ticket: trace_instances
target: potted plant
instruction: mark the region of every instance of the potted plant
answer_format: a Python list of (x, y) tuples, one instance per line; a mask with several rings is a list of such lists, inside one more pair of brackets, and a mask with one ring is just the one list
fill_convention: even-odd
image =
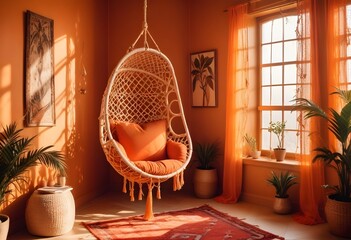
[[(29, 138), (20, 136), (20, 134), (23, 129), (17, 129), (16, 123), (11, 123), (11, 124), (3, 128), (3, 132), (0, 133), (0, 205), (5, 202), (5, 196), (12, 193), (8, 186), (15, 184), (19, 184), (19, 182), (23, 182), (27, 183), (27, 179), (22, 174), (30, 168), (30, 167), (35, 166), (40, 163), (58, 170), (61, 174), (65, 174), (65, 167), (64, 156), (59, 151), (49, 150), (52, 146), (43, 147), (38, 149), (30, 149), (32, 141), (36, 137)], [(0, 217), (0, 240), (6, 239), (8, 233), (9, 223), (9, 216), (1, 214)], [(6, 229), (2, 229), (3, 226)]]
[(273, 205), (273, 209), (275, 213), (282, 214), (286, 214), (290, 213), (292, 209), (288, 194), (287, 192), (291, 186), (297, 184), (296, 180), (295, 182), (296, 176), (287, 171), (286, 173), (281, 172), (277, 175), (273, 170), (271, 176), (271, 177), (267, 179), (268, 183), (275, 187), (276, 194), (275, 196), (275, 200)]
[(249, 147), (249, 154), (252, 158), (257, 159), (259, 156), (260, 158), (261, 151), (258, 151), (257, 147), (256, 138), (252, 136), (251, 136), (246, 133), (244, 136), (244, 138)]
[(194, 146), (194, 151), (195, 162), (198, 163), (194, 173), (194, 191), (196, 196), (200, 198), (211, 198), (215, 196), (217, 192), (217, 183), (218, 181), (216, 168), (211, 164), (216, 161), (219, 154), (219, 147), (217, 141), (212, 143), (202, 143), (204, 144), (196, 143)]
[(269, 123), (268, 132), (273, 132), (277, 137), (278, 143), (277, 147), (273, 149), (274, 151), (275, 157), (277, 161), (283, 161), (285, 158), (286, 152), (286, 148), (285, 150), (283, 140), (284, 136), (284, 132), (286, 124), (286, 121), (282, 121), (272, 122), (272, 121)]
[(299, 98), (295, 99), (294, 111), (301, 111), (305, 113), (304, 118), (306, 119), (316, 117), (326, 120), (328, 124), (328, 130), (332, 133), (339, 143), (340, 148), (336, 149), (324, 146), (318, 147), (314, 150), (316, 154), (313, 159), (313, 163), (318, 160), (325, 162), (326, 166), (330, 167), (336, 171), (338, 178), (338, 186), (324, 185), (323, 187), (328, 188), (333, 190), (333, 194), (328, 196), (325, 208), (326, 217), (332, 233), (345, 237), (351, 237), (351, 168), (351, 94), (351, 90), (344, 90), (338, 89), (331, 95), (336, 95), (345, 103), (338, 114), (337, 109), (329, 108), (330, 113), (328, 114), (320, 107), (311, 101), (304, 98)]

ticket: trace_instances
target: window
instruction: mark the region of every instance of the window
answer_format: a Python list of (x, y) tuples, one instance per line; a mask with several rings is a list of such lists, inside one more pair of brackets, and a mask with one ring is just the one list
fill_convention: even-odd
[(298, 44), (296, 32), (297, 22), (297, 14), (289, 13), (279, 14), (258, 20), (259, 32), (260, 40), (259, 44), (260, 54), (259, 71), (260, 89), (260, 101), (259, 105), (260, 121), (261, 150), (271, 150), (277, 146), (278, 142), (276, 136), (268, 131), (269, 122), (286, 121), (286, 126), (283, 143), (288, 153), (295, 153), (298, 148), (298, 138), (297, 134), (298, 126), (296, 112), (291, 112), (293, 101), (296, 95), (297, 85), (297, 68), (299, 64), (297, 57), (297, 52)]

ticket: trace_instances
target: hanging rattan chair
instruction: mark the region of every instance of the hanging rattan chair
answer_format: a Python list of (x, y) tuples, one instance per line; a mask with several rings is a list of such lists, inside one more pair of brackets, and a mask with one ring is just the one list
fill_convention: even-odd
[[(160, 50), (148, 31), (146, 20), (146, 8), (147, 4), (145, 0), (144, 9), (144, 27), (141, 33), (128, 52), (120, 61), (113, 71), (110, 77), (102, 99), (101, 110), (99, 121), (100, 125), (100, 142), (107, 159), (110, 164), (118, 173), (124, 177), (123, 191), (126, 192), (129, 187), (130, 196), (132, 201), (134, 200), (134, 188), (136, 184), (139, 188), (138, 200), (141, 200), (143, 195), (142, 186), (145, 183), (148, 187), (148, 193), (144, 218), (148, 220), (153, 217), (152, 202), (152, 191), (155, 186), (157, 187), (157, 197), (160, 198), (160, 184), (168, 179), (173, 178), (173, 190), (179, 190), (184, 183), (183, 178), (183, 173), (190, 160), (192, 153), (192, 145), (190, 136), (184, 115), (182, 104), (174, 70), (170, 61)], [(140, 161), (132, 161), (124, 148), (129, 146), (123, 146), (116, 135), (114, 131), (119, 131), (111, 125), (116, 122), (140, 125), (156, 122), (159, 121), (164, 121), (166, 125), (165, 130), (165, 134), (167, 141), (172, 141), (186, 147), (185, 159), (180, 163), (178, 162), (170, 169), (164, 169), (164, 161), (174, 161), (169, 158), (150, 161), (142, 161), (142, 164), (150, 164), (152, 170), (146, 169), (139, 165)], [(142, 35), (144, 35), (144, 47), (133, 49)], [(147, 37), (151, 38), (157, 49), (150, 48), (147, 42)], [(159, 166), (162, 166), (163, 170), (158, 170)]]

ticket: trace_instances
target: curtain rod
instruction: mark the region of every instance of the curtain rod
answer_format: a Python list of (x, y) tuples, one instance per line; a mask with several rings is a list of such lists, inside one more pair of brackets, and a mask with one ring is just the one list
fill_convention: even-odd
[[(273, 0), (275, 1), (269, 0), (239, 0), (233, 5), (223, 10), (223, 12), (228, 12), (228, 8), (229, 9), (234, 6), (236, 6), (242, 4), (248, 4), (248, 12), (249, 14), (253, 14), (271, 10), (277, 8), (281, 7), (285, 7), (289, 5), (296, 4), (297, 2), (297, 0)], [(259, 3), (260, 5), (257, 4)]]

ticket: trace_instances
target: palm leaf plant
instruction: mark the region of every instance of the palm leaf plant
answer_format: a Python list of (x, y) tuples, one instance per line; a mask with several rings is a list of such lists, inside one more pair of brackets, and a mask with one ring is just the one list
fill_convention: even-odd
[(64, 156), (58, 151), (50, 150), (53, 146), (42, 147), (38, 149), (31, 149), (31, 144), (35, 136), (30, 138), (25, 137), (21, 137), (20, 133), (21, 133), (23, 129), (17, 129), (17, 124), (12, 122), (11, 124), (3, 128), (3, 132), (0, 133), (0, 204), (4, 202), (4, 199), (7, 194), (11, 194), (9, 187), (11, 184), (15, 184), (21, 181), (28, 182), (26, 178), (23, 175), (29, 168), (37, 165), (40, 163), (48, 167), (58, 170), (60, 174), (65, 175), (65, 167)]
[(345, 103), (339, 114), (333, 107), (329, 109), (330, 113), (328, 114), (321, 108), (313, 102), (304, 98), (298, 98), (294, 100), (296, 102), (293, 109), (295, 111), (301, 111), (305, 113), (304, 118), (307, 119), (317, 117), (324, 119), (328, 122), (328, 129), (340, 143), (340, 147), (337, 151), (324, 146), (315, 148), (314, 150), (316, 154), (313, 159), (313, 162), (320, 160), (336, 171), (338, 178), (338, 186), (323, 185), (327, 188), (332, 188), (336, 193), (332, 196), (336, 200), (346, 202), (351, 202), (351, 135), (350, 137), (351, 129), (351, 90), (344, 90), (338, 89), (331, 95), (336, 95), (342, 99)]
[(209, 102), (210, 98), (210, 94), (209, 89), (210, 87), (213, 91), (214, 89), (214, 73), (211, 65), (214, 59), (214, 57), (209, 57), (202, 54), (201, 54), (196, 57), (192, 63), (192, 72), (191, 70), (192, 80), (193, 92), (195, 91), (196, 87), (196, 83), (199, 82), (200, 89), (202, 90), (203, 96), (203, 106), (207, 106)]
[(288, 196), (287, 192), (289, 188), (297, 183), (295, 180), (296, 178), (297, 177), (289, 172), (282, 173), (284, 172), (280, 172), (280, 174), (276, 174), (273, 170), (272, 173), (271, 177), (267, 179), (267, 182), (275, 187), (276, 193), (276, 197), (279, 198), (287, 198)]
[(257, 151), (257, 147), (256, 138), (252, 136), (251, 136), (246, 133), (244, 136), (244, 138), (250, 148), (250, 149), (252, 152)]
[(261, 151), (258, 151), (256, 138), (246, 133), (244, 136), (244, 138), (246, 142), (249, 147), (249, 155), (255, 159), (256, 159), (261, 155)]
[(195, 160), (199, 164), (198, 168), (207, 170), (209, 169), (213, 169), (212, 163), (216, 160), (219, 154), (219, 148), (218, 144), (214, 142), (215, 143), (202, 143), (204, 144), (196, 143), (194, 146)]

